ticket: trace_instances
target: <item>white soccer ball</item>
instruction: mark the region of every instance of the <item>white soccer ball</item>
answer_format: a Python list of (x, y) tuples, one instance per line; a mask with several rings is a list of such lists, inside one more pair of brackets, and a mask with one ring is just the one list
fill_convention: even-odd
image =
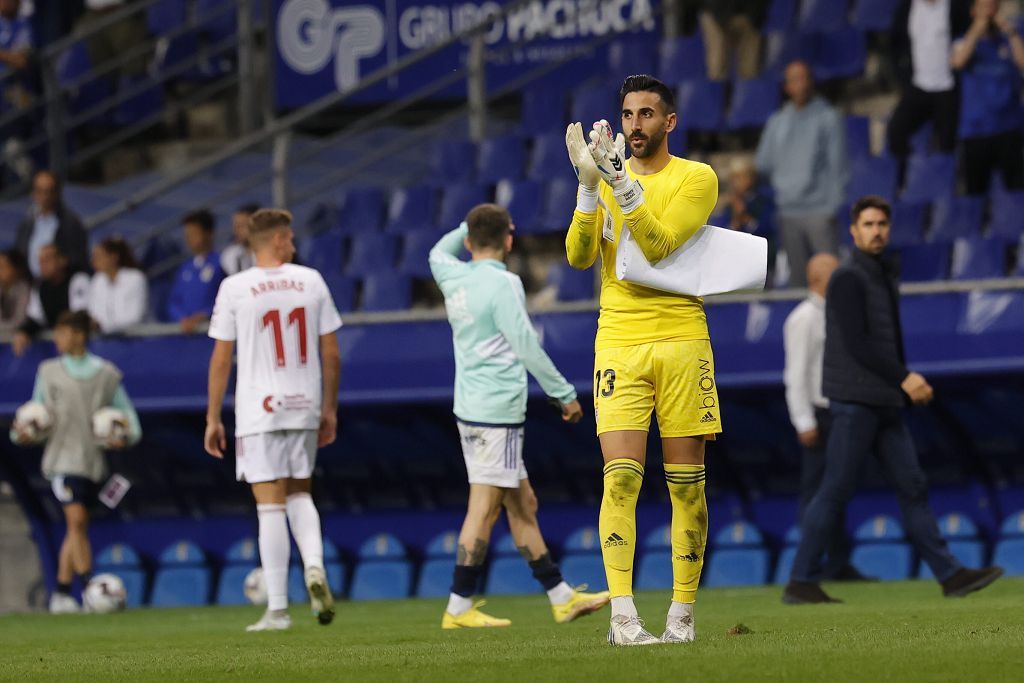
[(103, 407), (94, 414), (92, 420), (93, 433), (97, 443), (108, 447), (127, 440), (129, 428), (128, 416), (121, 410), (111, 407)]
[(114, 574), (106, 573), (95, 576), (90, 580), (82, 594), (83, 604), (86, 610), (93, 613), (106, 614), (123, 610), (126, 604), (127, 592), (122, 580)]
[(253, 605), (262, 606), (267, 604), (268, 598), (266, 585), (262, 568), (258, 566), (249, 572), (245, 578), (243, 588), (245, 596)]
[(41, 402), (31, 401), (24, 404), (17, 409), (13, 426), (16, 433), (24, 435), (32, 444), (38, 444), (47, 440), (52, 432), (53, 424), (53, 418), (48, 408)]

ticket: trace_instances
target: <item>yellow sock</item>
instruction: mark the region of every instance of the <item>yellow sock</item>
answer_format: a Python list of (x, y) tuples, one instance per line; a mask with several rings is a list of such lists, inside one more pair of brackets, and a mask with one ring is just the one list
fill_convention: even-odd
[(705, 494), (705, 466), (699, 465), (665, 463), (664, 468), (672, 505), (671, 529), (673, 574), (673, 602), (694, 603), (703, 565), (708, 527), (708, 512)]
[(599, 516), (599, 533), (602, 540), (602, 552), (608, 585), (611, 597), (632, 596), (633, 567), (636, 541), (636, 527), (635, 510), (643, 478), (644, 467), (634, 460), (622, 458), (609, 461), (604, 468), (604, 491)]

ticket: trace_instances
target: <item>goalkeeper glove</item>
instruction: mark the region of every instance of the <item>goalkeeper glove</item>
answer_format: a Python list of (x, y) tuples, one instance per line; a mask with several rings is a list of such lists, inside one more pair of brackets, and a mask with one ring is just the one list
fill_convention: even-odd
[(567, 125), (566, 133), (566, 145), (569, 157), (579, 182), (577, 209), (586, 213), (591, 213), (595, 211), (598, 204), (598, 187), (601, 177), (596, 166), (583, 133), (582, 125), (578, 122)]
[(625, 138), (621, 133), (614, 137), (609, 123), (605, 119), (594, 123), (590, 135), (591, 142), (588, 148), (599, 173), (603, 180), (611, 186), (613, 194), (623, 213), (630, 213), (643, 203), (643, 189), (639, 182), (630, 178), (626, 170), (625, 147)]

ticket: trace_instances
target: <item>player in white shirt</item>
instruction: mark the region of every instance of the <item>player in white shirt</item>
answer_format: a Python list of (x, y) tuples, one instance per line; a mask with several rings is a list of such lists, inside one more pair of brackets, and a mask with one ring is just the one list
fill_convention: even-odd
[(287, 610), (287, 577), (290, 549), (288, 534), (289, 525), (305, 565), (305, 579), (314, 612), (321, 624), (329, 624), (335, 613), (323, 566), (323, 545), (319, 516), (310, 494), (317, 448), (331, 444), (336, 436), (340, 356), (336, 333), (342, 322), (322, 276), (315, 270), (290, 263), (295, 252), (289, 212), (264, 208), (253, 215), (250, 240), (255, 256), (255, 266), (225, 279), (220, 285), (208, 333), (216, 341), (209, 368), (209, 400), (204, 444), (208, 454), (221, 459), (227, 444), (221, 411), (237, 342), (237, 374), (235, 395), (237, 480), (251, 484), (258, 511), (260, 556), (268, 593), (268, 610), (248, 631), (283, 630), (292, 625)]

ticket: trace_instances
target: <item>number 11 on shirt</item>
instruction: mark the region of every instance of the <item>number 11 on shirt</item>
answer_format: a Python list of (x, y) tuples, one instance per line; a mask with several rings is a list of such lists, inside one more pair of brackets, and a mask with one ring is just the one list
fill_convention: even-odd
[[(276, 365), (279, 369), (286, 367), (286, 361), (282, 329), (281, 312), (275, 309), (267, 312), (262, 319), (263, 329), (272, 328), (273, 339), (275, 350)], [(292, 310), (287, 317), (287, 323), (290, 328), (293, 324), (297, 327), (299, 359), (299, 366), (303, 367), (307, 365), (308, 352), (306, 324), (306, 312), (304, 306)]]

